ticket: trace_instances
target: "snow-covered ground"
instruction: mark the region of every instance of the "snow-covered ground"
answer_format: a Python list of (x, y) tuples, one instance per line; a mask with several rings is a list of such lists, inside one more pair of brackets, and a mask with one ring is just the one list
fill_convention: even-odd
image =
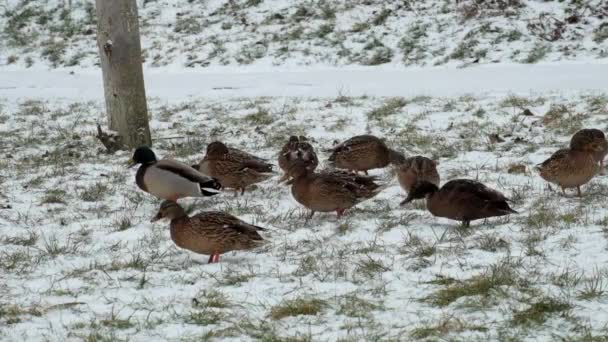
[[(168, 101), (193, 97), (229, 98), (240, 97), (277, 96), (319, 97), (336, 96), (454, 96), (468, 94), (530, 94), (569, 91), (604, 91), (608, 85), (608, 62), (602, 61), (529, 65), (503, 64), (480, 66), (464, 69), (443, 67), (410, 69), (396, 68), (329, 68), (325, 67), (307, 68), (216, 68), (203, 72), (174, 71), (163, 69), (146, 69), (145, 76), (147, 95), (164, 99)], [(81, 69), (77, 72), (61, 70), (53, 71), (35, 71), (27, 70), (3, 71), (0, 80), (0, 95), (9, 98), (24, 97), (47, 98), (67, 98), (75, 100), (93, 100), (104, 98), (100, 69)]]
[[(605, 209), (608, 181), (602, 174), (583, 187), (584, 198), (566, 197), (548, 189), (532, 167), (568, 142), (569, 136), (580, 127), (607, 129), (608, 96), (605, 92), (606, 69), (602, 63), (524, 66), (500, 65), (467, 69), (375, 70), (337, 70), (182, 73), (146, 71), (154, 148), (158, 154), (193, 163), (201, 158), (207, 143), (219, 139), (272, 160), (290, 134), (309, 135), (324, 162), (323, 148), (355, 134), (372, 133), (386, 138), (389, 144), (409, 155), (422, 154), (437, 159), (442, 180), (464, 177), (480, 180), (512, 197), (518, 216), (475, 222), (470, 229), (459, 228), (455, 222), (432, 217), (420, 202), (400, 208), (403, 194), (389, 169), (372, 172), (391, 184), (382, 194), (356, 207), (340, 220), (330, 213), (305, 222), (306, 212), (292, 198), (288, 188), (277, 184), (278, 176), (239, 198), (228, 192), (212, 198), (183, 201), (191, 211), (221, 209), (270, 229), (272, 244), (254, 252), (228, 253), (219, 264), (207, 265), (205, 257), (177, 249), (170, 240), (167, 223), (149, 223), (160, 202), (135, 187), (134, 171), (126, 168), (129, 151), (107, 156), (94, 136), (96, 123), (105, 124), (99, 71), (0, 72), (0, 340), (85, 340), (92, 341), (195, 340), (334, 341), (438, 339), (457, 340), (599, 340), (608, 338), (606, 307), (608, 279), (608, 214)], [(505, 141), (491, 142), (491, 134), (497, 134)], [(534, 116), (522, 114), (528, 108)]]
[(604, 1), (446, 1), (158, 0), (139, 0), (145, 76), (155, 152), (191, 163), (201, 159), (207, 144), (216, 139), (273, 160), (289, 135), (308, 135), (324, 163), (324, 149), (355, 134), (371, 133), (385, 138), (390, 145), (408, 155), (422, 154), (438, 161), (442, 181), (463, 177), (477, 179), (511, 197), (518, 215), (476, 222), (467, 230), (455, 222), (430, 216), (421, 201), (400, 208), (403, 195), (390, 168), (372, 171), (390, 184), (386, 190), (337, 219), (332, 213), (305, 222), (306, 211), (293, 200), (288, 187), (277, 185), (279, 175), (238, 198), (229, 193), (181, 202), (192, 212), (221, 209), (269, 229), (271, 244), (253, 252), (228, 253), (219, 264), (206, 265), (207, 258), (176, 248), (170, 239), (167, 222), (150, 224), (160, 202), (137, 189), (133, 170), (125, 168), (130, 151), (107, 155), (96, 138), (96, 125), (107, 126), (95, 40), (93, 0), (0, 0), (0, 341), (123, 341), (189, 340), (246, 341), (407, 341), (411, 340), (608, 341), (608, 213), (605, 208), (608, 180), (603, 173), (583, 187), (583, 198), (566, 197), (548, 188), (532, 167), (569, 142), (570, 135), (583, 126), (608, 130), (608, 3)]

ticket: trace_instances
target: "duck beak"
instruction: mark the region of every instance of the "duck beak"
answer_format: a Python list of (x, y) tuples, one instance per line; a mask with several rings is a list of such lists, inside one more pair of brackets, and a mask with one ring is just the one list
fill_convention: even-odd
[(163, 218), (161, 212), (159, 212), (149, 221), (152, 223), (157, 221)]
[(410, 202), (414, 199), (412, 196), (408, 195), (408, 196), (405, 200), (400, 203), (400, 206), (404, 206), (406, 204)]
[(132, 158), (130, 160), (129, 158), (128, 165), (128, 166), (126, 167), (131, 168), (137, 164)]

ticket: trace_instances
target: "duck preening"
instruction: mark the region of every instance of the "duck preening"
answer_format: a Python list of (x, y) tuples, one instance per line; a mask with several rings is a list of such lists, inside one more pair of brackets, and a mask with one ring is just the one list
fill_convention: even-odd
[(166, 159), (158, 160), (154, 152), (148, 146), (141, 146), (135, 150), (130, 163), (130, 167), (141, 164), (136, 174), (136, 184), (140, 189), (157, 197), (162, 199), (174, 201), (184, 197), (192, 197), (209, 196), (217, 194), (221, 188), (220, 184), (217, 180), (202, 174), (190, 166), (171, 159)]
[(245, 222), (227, 213), (217, 211), (203, 212), (189, 217), (181, 206), (175, 202), (169, 201), (163, 201), (157, 214), (152, 218), (151, 223), (167, 217), (170, 221), (170, 233), (172, 241), (179, 247), (200, 254), (210, 255), (208, 263), (219, 262), (220, 255), (227, 252), (239, 250), (250, 250), (268, 243), (258, 232), (266, 229)]
[(396, 170), (398, 181), (402, 189), (408, 193), (410, 192), (414, 184), (419, 181), (427, 181), (437, 186), (440, 184), (440, 177), (436, 167), (436, 162), (428, 158), (421, 156), (415, 156), (413, 157), (405, 158), (402, 162), (396, 165)]
[(440, 188), (436, 185), (427, 181), (419, 181), (414, 184), (406, 199), (400, 204), (403, 205), (415, 199), (426, 198), (426, 206), (430, 213), (438, 217), (443, 217), (455, 220), (461, 221), (465, 227), (469, 226), (472, 220), (482, 219), (491, 217), (508, 215), (517, 212), (511, 208), (508, 203), (509, 199), (496, 190), (492, 189), (477, 181), (464, 179), (457, 179), (448, 182)]
[(198, 164), (198, 170), (202, 173), (217, 179), (224, 188), (231, 188), (244, 194), (246, 187), (263, 181), (275, 175), (274, 174), (272, 164), (267, 163), (264, 159), (257, 157), (243, 151), (228, 147), (222, 142), (217, 141), (209, 144), (204, 159)]
[(399, 163), (403, 161), (404, 157), (401, 153), (389, 148), (382, 139), (371, 135), (360, 135), (351, 138), (335, 146), (328, 150), (331, 154), (328, 160), (337, 168), (350, 170), (355, 172), (362, 171), (366, 174), (368, 170), (386, 167), (390, 163)]
[(297, 162), (302, 162), (309, 170), (314, 171), (318, 165), (318, 159), (313, 146), (308, 141), (306, 137), (302, 136), (291, 136), (286, 144), (282, 148), (279, 154), (278, 161), (279, 167), (283, 170), (284, 174), (280, 181), (280, 182), (290, 179), (289, 172), (290, 168)]

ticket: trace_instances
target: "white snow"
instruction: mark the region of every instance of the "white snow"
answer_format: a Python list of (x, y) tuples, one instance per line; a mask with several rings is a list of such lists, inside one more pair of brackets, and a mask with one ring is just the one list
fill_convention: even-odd
[[(443, 67), (406, 69), (376, 68), (300, 68), (294, 69), (240, 68), (214, 68), (204, 72), (187, 72), (183, 71), (150, 69), (145, 72), (147, 96), (170, 99), (181, 99), (200, 96), (217, 98), (222, 97), (294, 96), (303, 97), (360, 96), (414, 96), (418, 95), (449, 96), (468, 94), (529, 94), (566, 91), (604, 91), (608, 86), (608, 65), (605, 60), (593, 62), (542, 64), (532, 65), (504, 64), (474, 67), (463, 69)], [(58, 97), (83, 100), (100, 99), (104, 96), (100, 70), (89, 69), (72, 74), (67, 71), (24, 70), (14, 71), (2, 71), (0, 79), (0, 95), (9, 98), (21, 97), (50, 98)]]

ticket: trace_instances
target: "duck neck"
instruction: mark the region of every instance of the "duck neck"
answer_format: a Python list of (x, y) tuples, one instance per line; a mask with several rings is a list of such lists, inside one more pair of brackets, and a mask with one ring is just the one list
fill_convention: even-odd
[(178, 225), (189, 220), (189, 218), (184, 212), (183, 215), (178, 216), (170, 218), (170, 223), (171, 227)]

